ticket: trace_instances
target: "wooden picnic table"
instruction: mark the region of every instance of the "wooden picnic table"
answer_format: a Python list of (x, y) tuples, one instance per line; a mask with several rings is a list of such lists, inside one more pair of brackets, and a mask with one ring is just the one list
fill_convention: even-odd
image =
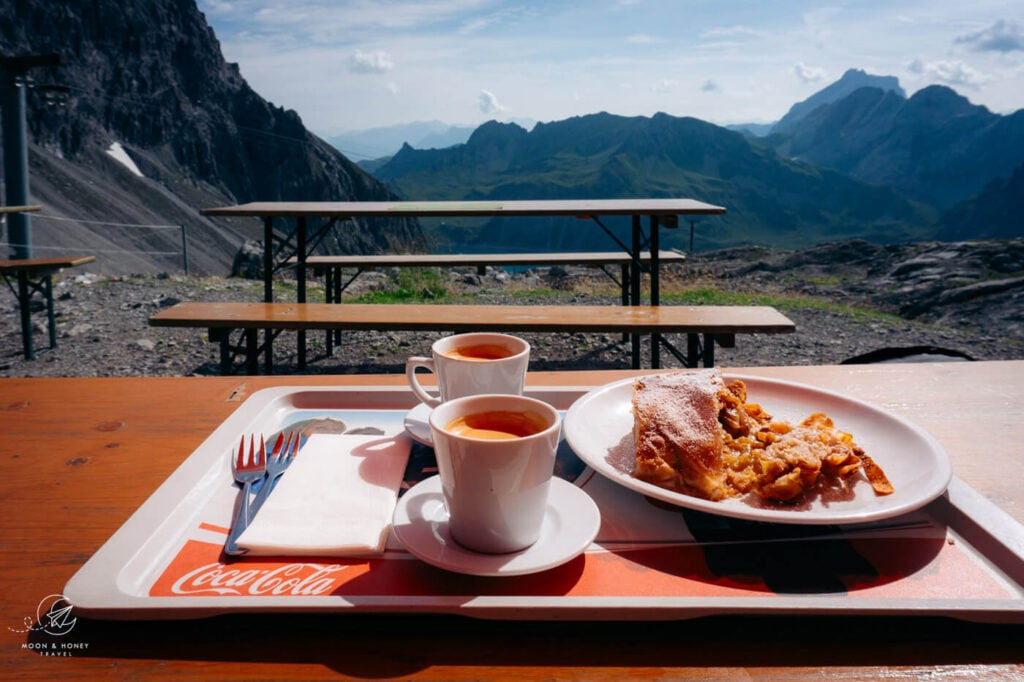
[[(296, 302), (306, 302), (306, 285), (307, 259), (311, 256), (308, 223), (311, 218), (325, 218), (329, 226), (343, 220), (378, 217), (492, 217), (563, 216), (590, 220), (601, 228), (635, 262), (637, 272), (643, 271), (642, 253), (649, 250), (650, 305), (660, 304), (660, 227), (677, 228), (680, 216), (724, 215), (726, 208), (691, 199), (657, 198), (650, 199), (520, 200), (500, 201), (419, 201), (359, 202), (255, 202), (240, 205), (203, 209), (202, 215), (221, 218), (244, 217), (262, 218), (264, 226), (263, 252), (264, 302), (273, 302), (273, 273), (294, 257), (297, 283)], [(601, 220), (611, 216), (628, 216), (631, 220), (631, 241), (623, 244)], [(281, 249), (274, 227), (274, 219), (295, 219), (295, 231), (283, 240)], [(629, 296), (631, 305), (641, 305), (641, 285), (639, 277), (633, 277)], [(300, 367), (305, 361), (305, 332), (300, 332), (297, 339)], [(634, 357), (639, 355), (639, 336), (633, 337)], [(645, 234), (643, 225), (644, 217), (649, 224)], [(268, 333), (266, 343), (272, 343)]]
[[(49, 349), (55, 348), (57, 344), (55, 312), (52, 288), (52, 275), (61, 269), (79, 266), (96, 261), (94, 256), (73, 256), (26, 259), (0, 260), (0, 275), (14, 294), (18, 302), (24, 356), (29, 360), (35, 357), (35, 350), (31, 317), (31, 298), (37, 292), (43, 297), (47, 319)], [(12, 284), (10, 277), (15, 278), (16, 284)]]
[[(716, 616), (666, 622), (530, 620), (497, 621), (407, 613), (237, 614), (197, 620), (103, 621), (66, 612), (55, 636), (42, 631), (37, 609), (60, 591), (76, 571), (234, 410), (259, 389), (284, 386), (401, 386), (403, 376), (333, 376), (0, 379), (0, 432), (0, 511), (5, 521), (0, 553), (0, 584), (6, 589), (0, 607), (0, 642), (5, 678), (80, 680), (397, 679), (573, 679), (590, 680), (689, 679), (786, 680), (837, 679), (1020, 680), (1024, 675), (1024, 625), (976, 623), (922, 615), (856, 617), (834, 612), (782, 618), (769, 615)], [(1024, 403), (1024, 361), (738, 368), (736, 373), (803, 383), (869, 401), (928, 430), (950, 454), (956, 476), (1018, 523), (1024, 523), (1024, 458), (1019, 447), (1024, 434), (1018, 406)], [(635, 371), (530, 373), (526, 386), (595, 386), (637, 374)], [(462, 578), (472, 586), (498, 579)], [(645, 581), (645, 568), (637, 564), (636, 581)]]

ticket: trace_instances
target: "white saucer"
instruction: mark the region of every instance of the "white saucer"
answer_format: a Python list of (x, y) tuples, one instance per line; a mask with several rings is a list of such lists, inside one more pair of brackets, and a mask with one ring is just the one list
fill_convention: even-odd
[(548, 509), (543, 522), (540, 539), (532, 546), (518, 552), (503, 554), (478, 553), (464, 548), (453, 540), (447, 525), (448, 514), (444, 504), (439, 476), (434, 476), (417, 484), (400, 498), (393, 517), (393, 528), (398, 538), (408, 551), (422, 561), (449, 571), (480, 576), (515, 576), (543, 571), (565, 563), (582, 553), (596, 537), (601, 523), (600, 512), (591, 497), (578, 487), (559, 478), (552, 479), (548, 502)]
[(429, 416), (433, 409), (425, 403), (419, 403), (416, 407), (412, 408), (406, 415), (404, 419), (404, 427), (408, 434), (416, 441), (429, 447), (433, 446), (431, 429), (429, 423)]

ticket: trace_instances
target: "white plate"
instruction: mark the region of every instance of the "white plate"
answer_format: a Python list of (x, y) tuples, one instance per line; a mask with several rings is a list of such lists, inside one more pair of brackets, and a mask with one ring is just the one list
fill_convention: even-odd
[(434, 476), (419, 483), (401, 497), (394, 513), (393, 528), (398, 538), (409, 552), (426, 563), (454, 572), (480, 576), (514, 576), (544, 571), (565, 563), (582, 553), (595, 538), (600, 526), (600, 511), (586, 492), (562, 479), (553, 477), (548, 500), (548, 509), (544, 519), (539, 540), (533, 545), (518, 552), (503, 554), (484, 554), (463, 548), (450, 536), (439, 476)]
[(408, 434), (415, 440), (420, 443), (429, 447), (433, 447), (432, 436), (429, 423), (429, 417), (432, 411), (431, 407), (421, 402), (407, 413), (404, 419), (404, 426)]
[(633, 477), (635, 451), (631, 405), (634, 379), (624, 379), (590, 391), (574, 403), (565, 417), (563, 429), (566, 440), (580, 458), (596, 471), (625, 487), (665, 502), (718, 515), (777, 523), (806, 524), (840, 524), (873, 521), (908, 513), (932, 501), (945, 491), (952, 477), (952, 466), (944, 449), (925, 431), (905, 420), (867, 403), (835, 393), (802, 384), (756, 377), (727, 375), (727, 379), (740, 378), (747, 384), (749, 402), (759, 403), (776, 419), (798, 422), (815, 411), (827, 412), (838, 428), (852, 434), (856, 442), (885, 472), (895, 489), (891, 495), (877, 496), (866, 479), (855, 482), (853, 498), (829, 501), (817, 498), (792, 507), (763, 506), (748, 497), (714, 502), (659, 487)]

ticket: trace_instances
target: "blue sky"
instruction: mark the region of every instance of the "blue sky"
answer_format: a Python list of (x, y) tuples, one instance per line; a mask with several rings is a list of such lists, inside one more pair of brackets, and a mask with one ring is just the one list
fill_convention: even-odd
[(307, 127), (321, 135), (426, 120), (474, 126), (490, 119), (551, 121), (602, 111), (623, 115), (651, 115), (660, 111), (679, 116), (693, 116), (719, 124), (776, 121), (794, 104), (838, 79), (849, 67), (898, 77), (908, 95), (930, 84), (947, 84), (972, 101), (1003, 115), (1024, 108), (1024, 2), (999, 0), (842, 1), (750, 0), (567, 0), (506, 2), (485, 0), (197, 0), (221, 43), (226, 60), (238, 63), (243, 76), (258, 93), (275, 104), (298, 112)]

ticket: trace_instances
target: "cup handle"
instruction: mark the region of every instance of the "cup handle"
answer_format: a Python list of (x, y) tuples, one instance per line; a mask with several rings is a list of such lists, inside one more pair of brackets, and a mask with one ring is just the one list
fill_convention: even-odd
[(433, 408), (441, 404), (441, 398), (429, 395), (419, 382), (416, 376), (416, 368), (423, 368), (429, 371), (436, 373), (435, 364), (434, 360), (431, 358), (416, 356), (408, 359), (406, 363), (406, 376), (411, 389), (418, 398), (424, 403)]

